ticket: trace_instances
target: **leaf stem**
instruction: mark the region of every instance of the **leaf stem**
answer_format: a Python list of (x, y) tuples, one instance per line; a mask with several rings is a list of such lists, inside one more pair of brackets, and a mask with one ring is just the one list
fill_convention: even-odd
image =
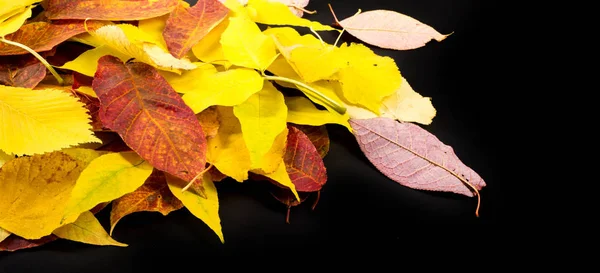
[(306, 84), (302, 82), (296, 80), (278, 76), (263, 75), (264, 79), (268, 80), (288, 82), (289, 83), (294, 84), (305, 89), (303, 91), (308, 93), (336, 111), (341, 114), (344, 114), (346, 111), (346, 107), (337, 103), (337, 102), (326, 96), (322, 93)]
[(314, 10), (310, 11), (305, 9), (305, 8), (295, 5), (288, 5), (288, 7), (291, 7), (299, 10), (312, 15), (312, 14), (316, 14), (318, 12)]
[(199, 177), (203, 175), (212, 168), (213, 165), (211, 164), (201, 172), (196, 175), (184, 188), (182, 188), (181, 192), (184, 192), (188, 190), (191, 186)]
[(63, 85), (64, 81), (62, 78), (50, 64), (40, 55), (32, 49), (27, 46), (20, 43), (11, 41), (6, 39), (2, 37), (0, 37), (0, 41), (10, 45), (16, 46), (23, 49), (27, 51), (36, 57), (52, 74), (56, 79), (59, 85)]

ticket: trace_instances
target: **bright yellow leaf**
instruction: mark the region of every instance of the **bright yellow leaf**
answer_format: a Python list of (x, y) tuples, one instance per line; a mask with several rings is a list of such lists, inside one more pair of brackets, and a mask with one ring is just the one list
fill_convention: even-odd
[(93, 213), (87, 211), (80, 214), (76, 221), (70, 224), (68, 224), (57, 229), (52, 232), (55, 235), (60, 238), (83, 243), (88, 244), (106, 246), (115, 246), (126, 247), (127, 245), (119, 242), (110, 237), (104, 228), (96, 218)]
[(72, 192), (67, 206), (64, 211), (65, 222), (70, 223), (76, 219), (78, 215), (85, 211), (88, 211), (97, 205), (104, 202), (108, 202), (134, 191), (143, 184), (150, 175), (153, 169), (151, 165), (134, 152), (121, 152), (102, 155), (91, 162), (80, 175)]
[(97, 98), (97, 94), (95, 92), (92, 88), (93, 87), (85, 86), (80, 86), (76, 89), (73, 89), (79, 93), (83, 94), (90, 97)]
[(232, 107), (217, 106), (217, 109), (220, 122), (220, 126), (216, 135), (208, 140), (207, 147), (207, 162), (212, 164), (222, 173), (234, 179), (239, 182), (242, 182), (248, 178), (248, 172), (251, 168), (250, 155), (244, 140), (240, 123), (234, 114)]
[(36, 90), (5, 86), (0, 86), (0, 149), (7, 153), (19, 155), (39, 154), (53, 151), (79, 144), (89, 142), (101, 142), (93, 134), (89, 115), (84, 105), (76, 98), (61, 90), (53, 89)]
[(194, 78), (189, 78), (186, 84), (191, 85), (197, 88), (191, 89), (185, 93), (182, 98), (187, 105), (196, 113), (198, 113), (209, 107), (214, 105), (227, 106), (233, 106), (238, 105), (246, 101), (249, 97), (262, 89), (264, 80), (260, 74), (254, 70), (245, 68), (234, 68), (229, 70), (221, 72), (216, 72), (211, 74), (205, 73), (201, 76)]
[(203, 185), (205, 192), (206, 198), (200, 196), (188, 190), (182, 192), (182, 188), (186, 185), (186, 182), (167, 174), (167, 181), (169, 188), (175, 197), (179, 199), (192, 214), (201, 220), (215, 232), (223, 244), (224, 242), (224, 237), (222, 231), (221, 222), (219, 214), (219, 204), (217, 190), (213, 182), (208, 174), (203, 175)]
[(0, 192), (2, 196), (0, 200), (0, 227), (10, 232), (26, 239), (37, 239), (50, 234), (57, 228), (61, 226), (61, 221), (63, 213), (78, 177), (84, 168), (84, 164), (61, 152), (54, 152), (41, 155), (36, 155), (17, 158), (5, 164), (0, 170)]
[(16, 156), (8, 154), (0, 150), (0, 168), (6, 163), (16, 158), (14, 157)]
[[(138, 23), (138, 28), (143, 32), (165, 51), (169, 51), (168, 50), (166, 43), (163, 36), (163, 31), (166, 25), (166, 22), (170, 15), (169, 13), (162, 16), (141, 20)], [(186, 3), (185, 1), (181, 3)]]
[(291, 123), (305, 125), (318, 126), (326, 124), (338, 124), (344, 126), (350, 130), (353, 130), (348, 122), (350, 117), (346, 114), (342, 115), (334, 111), (322, 110), (318, 109), (313, 103), (313, 102), (306, 98), (301, 96), (296, 96), (292, 97), (286, 97), (285, 102), (288, 108), (287, 121)]
[(353, 43), (349, 45), (344, 44), (339, 48), (340, 54), (346, 61), (347, 65), (338, 71), (337, 75), (340, 82), (343, 96), (346, 100), (353, 104), (358, 104), (371, 111), (379, 114), (383, 99), (392, 94), (399, 88), (402, 80), (400, 72), (395, 62), (392, 58), (377, 55), (370, 49), (364, 45)]
[(285, 163), (283, 163), (283, 159), (281, 159), (282, 161), (274, 172), (270, 173), (266, 173), (261, 171), (262, 170), (254, 170), (251, 172), (262, 175), (271, 179), (275, 181), (281, 185), (286, 187), (290, 189), (293, 193), (297, 200), (301, 200), (300, 199), (296, 190), (295, 186), (291, 180), (288, 173), (286, 169)]
[(195, 57), (202, 61), (202, 62), (216, 64), (224, 66), (227, 69), (232, 65), (225, 57), (220, 41), (222, 35), (228, 27), (229, 23), (228, 17), (226, 17), (216, 26), (195, 45), (192, 47), (192, 51)]
[(195, 62), (196, 68), (192, 70), (183, 71), (180, 75), (174, 73), (163, 71), (159, 72), (176, 92), (184, 94), (186, 93), (203, 89), (203, 82), (198, 79), (203, 78), (211, 76), (219, 71), (212, 64), (208, 63)]
[(152, 36), (145, 33), (137, 27), (129, 24), (120, 24), (118, 25), (108, 25), (101, 27), (90, 33), (96, 39), (104, 45), (108, 46), (121, 54), (137, 60), (151, 65), (162, 70), (178, 72), (180, 69), (187, 70), (196, 68), (196, 66), (187, 59), (177, 59), (167, 51), (157, 45), (159, 43)]
[(120, 58), (123, 62), (127, 61), (130, 57), (128, 55), (124, 54), (108, 45), (104, 45), (87, 50), (71, 61), (69, 61), (58, 67), (58, 68), (71, 70), (93, 78), (97, 68), (98, 60), (102, 57), (106, 55), (111, 55)]
[(259, 165), (263, 157), (270, 149), (273, 144), (275, 139), (280, 133), (286, 129), (287, 108), (282, 93), (278, 90), (269, 82), (265, 82), (262, 90), (249, 97), (244, 103), (234, 106), (234, 113), (240, 122), (245, 142), (249, 152), (252, 164)]
[(8, 18), (18, 13), (22, 12), (30, 6), (34, 4), (43, 1), (41, 0), (0, 0), (0, 22), (2, 22)]
[(288, 7), (288, 6), (280, 2), (264, 0), (249, 0), (246, 8), (250, 17), (251, 17), (254, 22), (271, 25), (285, 25), (307, 27), (311, 28), (317, 31), (332, 30), (336, 30), (336, 29), (322, 24), (318, 22), (312, 21), (296, 16)]
[(271, 38), (262, 33), (256, 23), (244, 17), (230, 17), (228, 27), (223, 33), (220, 40), (225, 58), (233, 64), (244, 67), (257, 69), (263, 72), (275, 58), (276, 54), (275, 46)]
[(289, 131), (286, 127), (275, 139), (269, 151), (264, 155), (260, 161), (256, 162), (252, 162), (251, 166), (251, 170), (259, 170), (263, 173), (271, 173), (277, 170), (277, 169), (281, 163), (286, 150), (287, 139), (288, 131)]
[(3, 37), (7, 35), (17, 31), (25, 22), (27, 19), (31, 17), (32, 13), (31, 9), (33, 7), (29, 7), (24, 10), (24, 11), (14, 15), (8, 18), (4, 21), (0, 21), (0, 37)]
[(11, 235), (11, 233), (1, 228), (0, 229), (0, 243)]
[[(278, 56), (268, 68), (267, 70), (277, 76), (283, 77), (296, 80), (302, 81), (300, 77), (287, 61), (283, 55)], [(297, 88), (295, 84), (287, 82), (276, 82), (280, 85), (287, 88)]]
[(109, 153), (108, 151), (100, 151), (92, 149), (84, 148), (67, 148), (60, 151), (64, 153), (81, 162), (86, 166), (90, 164), (93, 160), (101, 156), (102, 155)]

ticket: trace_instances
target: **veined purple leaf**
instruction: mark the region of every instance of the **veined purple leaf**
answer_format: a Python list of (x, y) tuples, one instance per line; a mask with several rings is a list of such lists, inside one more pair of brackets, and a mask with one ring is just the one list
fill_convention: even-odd
[(461, 161), (450, 146), (444, 144), (437, 137), (413, 123), (401, 123), (389, 118), (379, 117), (368, 119), (351, 119), (349, 123), (355, 131), (355, 136), (362, 151), (373, 165), (383, 174), (402, 185), (415, 189), (423, 190), (451, 192), (472, 197), (474, 189), (480, 190), (486, 185), (483, 179), (475, 172)]

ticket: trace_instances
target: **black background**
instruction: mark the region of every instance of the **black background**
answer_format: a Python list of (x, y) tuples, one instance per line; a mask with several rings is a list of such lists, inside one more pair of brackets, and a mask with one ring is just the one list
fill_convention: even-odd
[[(502, 140), (505, 136), (500, 127), (506, 106), (497, 101), (505, 87), (497, 75), (504, 56), (490, 45), (496, 43), (493, 33), (500, 30), (498, 6), (489, 1), (469, 0), (372, 0), (366, 1), (312, 0), (307, 8), (319, 12), (305, 17), (328, 25), (334, 21), (326, 3), (331, 3), (338, 18), (346, 18), (361, 10), (386, 9), (401, 12), (433, 27), (442, 33), (454, 33), (442, 42), (432, 41), (422, 48), (406, 51), (396, 51), (373, 48), (378, 54), (394, 58), (402, 74), (421, 95), (431, 97), (437, 112), (432, 124), (423, 127), (434, 134), (444, 143), (452, 146), (461, 160), (481, 175), (488, 185), (481, 192), (482, 200), (480, 218), (475, 217), (476, 198), (414, 190), (399, 185), (379, 173), (362, 154), (353, 136), (341, 126), (328, 126), (332, 143), (329, 154), (324, 159), (328, 172), (328, 181), (323, 189), (320, 201), (313, 212), (310, 208), (314, 196), (306, 203), (292, 209), (290, 225), (285, 223), (286, 208), (271, 197), (268, 191), (270, 185), (253, 181), (241, 183), (225, 180), (217, 184), (220, 200), (220, 213), (226, 244), (221, 244), (216, 236), (204, 223), (183, 209), (164, 217), (157, 213), (143, 212), (125, 217), (117, 226), (113, 235), (116, 240), (130, 245), (126, 248), (93, 246), (67, 241), (56, 241), (37, 248), (9, 253), (0, 253), (0, 272), (134, 272), (154, 269), (159, 265), (169, 265), (172, 269), (189, 267), (199, 271), (210, 265), (224, 266), (237, 265), (240, 258), (254, 258), (254, 264), (273, 269), (272, 261), (280, 261), (289, 267), (319, 263), (352, 264), (362, 261), (394, 262), (406, 253), (432, 258), (457, 254), (465, 257), (461, 264), (472, 258), (479, 259), (489, 254), (476, 250), (493, 246), (501, 236), (501, 226), (512, 226), (507, 209), (506, 190), (515, 183), (501, 167)], [(98, 215), (102, 223), (108, 228), (108, 208)], [(336, 38), (333, 33), (321, 32), (326, 41), (332, 43)], [(376, 260), (377, 255), (388, 255), (395, 258)], [(344, 41), (358, 41), (345, 34)]]

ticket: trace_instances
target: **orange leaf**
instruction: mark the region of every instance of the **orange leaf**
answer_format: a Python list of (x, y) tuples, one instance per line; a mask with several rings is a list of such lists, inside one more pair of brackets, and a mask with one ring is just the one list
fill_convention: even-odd
[(61, 19), (86, 19), (109, 20), (123, 21), (134, 20), (141, 20), (160, 16), (171, 12), (179, 4), (180, 0), (138, 0), (134, 1), (128, 0), (106, 0), (100, 1), (78, 0), (48, 0), (45, 12), (46, 17), (52, 20)]
[[(47, 51), (52, 49), (57, 45), (76, 35), (86, 32), (84, 24), (84, 21), (66, 20), (68, 21), (59, 21), (50, 23), (44, 22), (37, 22), (24, 25), (17, 31), (6, 36), (5, 39), (25, 45), (37, 52)], [(0, 42), (0, 56), (7, 55), (13, 55), (28, 54), (28, 52), (18, 47)], [(103, 24), (99, 22), (89, 21), (86, 24), (89, 30), (102, 26)]]
[(163, 215), (167, 215), (171, 212), (179, 209), (183, 207), (183, 204), (171, 192), (168, 186), (164, 172), (155, 170), (142, 186), (133, 192), (125, 195), (113, 201), (110, 217), (111, 227), (110, 232), (111, 236), (115, 226), (122, 218), (132, 213), (144, 211), (155, 212), (159, 212)]
[(226, 7), (216, 0), (199, 0), (195, 5), (189, 8), (181, 4), (170, 14), (163, 32), (163, 36), (170, 53), (177, 58), (181, 58), (186, 55), (193, 46), (197, 43), (217, 25), (225, 18), (229, 11)]
[[(206, 159), (206, 140), (201, 125), (194, 113), (183, 101), (180, 96), (153, 67), (144, 63), (124, 63), (118, 58), (111, 56), (104, 56), (98, 60), (98, 67), (92, 86), (100, 101), (100, 119), (105, 127), (118, 133), (127, 145), (156, 168), (169, 173), (186, 181), (191, 181), (205, 169)], [(196, 179), (199, 184), (203, 179)]]

